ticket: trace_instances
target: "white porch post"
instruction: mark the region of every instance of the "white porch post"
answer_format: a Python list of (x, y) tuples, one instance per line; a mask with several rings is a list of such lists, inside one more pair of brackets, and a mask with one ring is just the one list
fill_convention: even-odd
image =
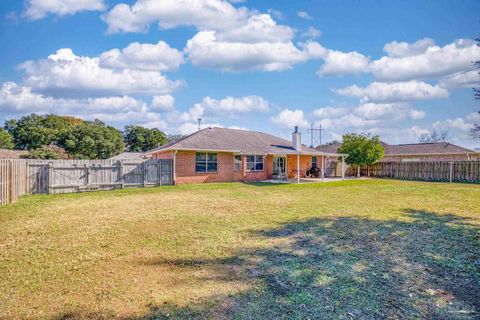
[(342, 164), (341, 168), (342, 172), (341, 175), (342, 173), (342, 180), (346, 179), (345, 178), (345, 158), (346, 157), (342, 156)]
[(300, 156), (301, 155), (297, 154), (297, 183), (300, 183)]
[(325, 174), (325, 155), (323, 155), (322, 158), (322, 182), (324, 182)]

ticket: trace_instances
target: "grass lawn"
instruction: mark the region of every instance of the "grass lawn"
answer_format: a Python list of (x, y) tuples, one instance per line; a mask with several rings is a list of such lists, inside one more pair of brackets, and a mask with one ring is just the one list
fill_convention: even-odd
[(203, 318), (366, 319), (472, 319), (480, 316), (480, 185), (374, 180), (295, 185), (245, 184), (237, 183), (197, 185), (48, 196), (41, 195), (23, 197), (16, 204), (0, 208), (0, 319), (23, 319), (118, 318), (122, 319)]

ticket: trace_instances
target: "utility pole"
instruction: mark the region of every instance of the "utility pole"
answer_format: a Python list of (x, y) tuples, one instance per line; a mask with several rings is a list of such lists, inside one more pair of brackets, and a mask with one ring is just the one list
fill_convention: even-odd
[(312, 122), (311, 127), (308, 131), (310, 131), (311, 135), (311, 145), (310, 145), (313, 149), (315, 146), (316, 145), (321, 146), (322, 144), (322, 131), (324, 131), (324, 129), (322, 129), (321, 123), (320, 123), (318, 128), (314, 128), (314, 124)]
[(202, 118), (199, 118), (197, 119), (198, 123), (198, 131), (202, 130), (201, 129), (201, 124)]

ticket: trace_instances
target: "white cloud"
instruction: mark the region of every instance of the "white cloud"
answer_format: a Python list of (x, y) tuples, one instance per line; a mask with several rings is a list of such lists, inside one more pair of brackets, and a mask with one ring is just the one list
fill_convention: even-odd
[(318, 108), (313, 111), (313, 115), (318, 118), (324, 118), (337, 117), (343, 115), (344, 115), (350, 111), (346, 108), (342, 107), (331, 107), (327, 106), (327, 107)]
[(401, 42), (394, 41), (389, 43), (385, 44), (384, 49), (388, 56), (392, 57), (397, 58), (412, 56), (420, 54), (426, 51), (430, 47), (434, 46), (435, 44), (434, 40), (429, 38), (425, 38), (417, 41), (413, 43)]
[(175, 101), (173, 96), (169, 95), (156, 95), (152, 97), (152, 101), (151, 106), (152, 110), (161, 112), (170, 111), (174, 110), (174, 105)]
[(172, 48), (164, 41), (160, 41), (156, 44), (141, 44), (137, 42), (132, 43), (123, 49), (113, 49), (105, 52), (100, 55), (100, 66), (108, 68), (123, 69), (127, 68), (134, 69), (157, 71), (169, 71), (176, 70), (183, 62), (184, 64), (183, 54), (176, 49)]
[(244, 43), (269, 42), (286, 42), (293, 38), (294, 34), (294, 30), (287, 26), (279, 25), (267, 14), (258, 14), (250, 17), (246, 23), (236, 28), (224, 30), (224, 31), (217, 32), (216, 36), (218, 40), (223, 42)]
[(339, 75), (353, 73), (359, 73), (366, 72), (368, 67), (369, 62), (369, 58), (355, 51), (345, 53), (340, 51), (332, 50), (327, 50), (326, 54), (323, 58), (325, 62), (321, 67), (317, 74), (322, 75)]
[(424, 111), (414, 109), (404, 103), (366, 103), (360, 105), (354, 109), (354, 113), (367, 119), (381, 119), (400, 120), (409, 119), (414, 120), (418, 120), (424, 118), (426, 114)]
[(466, 72), (461, 72), (451, 76), (443, 78), (439, 81), (439, 86), (447, 89), (464, 88), (472, 88), (480, 86), (480, 74), (478, 69)]
[(25, 83), (35, 89), (47, 92), (60, 92), (72, 94), (78, 92), (87, 92), (101, 94), (113, 94), (117, 95), (132, 94), (158, 94), (169, 93), (183, 84), (181, 81), (173, 81), (169, 80), (159, 72), (131, 69), (121, 69), (117, 70), (100, 67), (100, 59), (97, 57), (84, 57), (75, 55), (70, 48), (58, 50), (55, 54), (51, 55), (46, 59), (35, 61), (27, 61), (19, 66), (25, 73)]
[(78, 12), (85, 11), (101, 11), (105, 9), (104, 0), (28, 0), (26, 3), (26, 8), (23, 14), (28, 18), (34, 20), (41, 19), (45, 17), (49, 14), (53, 14), (61, 16), (72, 15)]
[(304, 116), (303, 110), (295, 110), (285, 109), (271, 119), (275, 124), (283, 128), (293, 128), (294, 126), (298, 126), (304, 128), (308, 127), (308, 123)]
[(30, 87), (22, 86), (12, 82), (7, 82), (2, 85), (0, 92), (0, 112), (5, 114), (50, 113), (73, 115), (88, 119), (100, 118), (104, 120), (118, 121), (123, 120), (144, 120), (150, 117), (148, 107), (144, 101), (127, 96), (116, 96), (93, 98), (72, 99), (56, 98), (33, 92)]
[(338, 94), (347, 96), (358, 97), (364, 102), (390, 102), (403, 101), (424, 100), (444, 98), (448, 97), (448, 91), (445, 89), (438, 86), (433, 86), (425, 82), (415, 81), (388, 83), (374, 82), (365, 87), (359, 87), (355, 85), (341, 89), (333, 90)]
[(313, 18), (307, 13), (309, 12), (303, 11), (299, 11), (298, 13), (297, 11), (297, 16), (303, 19), (311, 20)]
[(313, 38), (311, 39), (317, 38), (321, 36), (321, 31), (317, 29), (314, 27), (310, 26), (302, 35), (304, 37), (309, 38)]
[(210, 109), (211, 111), (228, 112), (235, 113), (258, 112), (265, 112), (269, 110), (269, 104), (266, 100), (261, 97), (257, 96), (247, 96), (239, 98), (229, 97), (219, 100), (209, 97), (205, 97), (199, 105), (200, 105), (206, 109)]
[(159, 27), (164, 28), (173, 28), (179, 26), (193, 26), (200, 30), (219, 30), (232, 29), (241, 25), (252, 13), (244, 7), (236, 8), (227, 1), (217, 0), (138, 0), (132, 5), (122, 3), (115, 5), (103, 18), (108, 25), (108, 32), (112, 33), (119, 32), (143, 32), (147, 30), (152, 23), (158, 23)]
[(190, 61), (197, 66), (208, 68), (220, 69), (224, 71), (243, 71), (248, 70), (279, 71), (289, 69), (295, 64), (299, 63), (318, 56), (318, 52), (313, 50), (319, 50), (320, 45), (306, 42), (300, 50), (291, 42), (260, 42), (256, 43), (224, 42), (218, 40), (215, 31), (204, 31), (196, 34), (192, 39), (188, 40), (185, 51)]
[(403, 46), (398, 44), (389, 44), (388, 52), (394, 56), (386, 56), (374, 61), (370, 64), (369, 69), (373, 74), (376, 79), (387, 81), (398, 81), (414, 79), (438, 79), (444, 76), (471, 69), (473, 61), (480, 59), (480, 49), (474, 41), (470, 40), (460, 39), (442, 47), (434, 45), (433, 42), (424, 39), (411, 45), (405, 43), (403, 51), (398, 48)]

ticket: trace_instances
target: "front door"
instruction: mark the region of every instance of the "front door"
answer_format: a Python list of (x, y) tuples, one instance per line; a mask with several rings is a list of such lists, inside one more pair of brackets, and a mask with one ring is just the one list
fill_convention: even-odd
[(284, 157), (273, 157), (273, 178), (276, 179), (282, 179), (286, 178), (286, 158)]

